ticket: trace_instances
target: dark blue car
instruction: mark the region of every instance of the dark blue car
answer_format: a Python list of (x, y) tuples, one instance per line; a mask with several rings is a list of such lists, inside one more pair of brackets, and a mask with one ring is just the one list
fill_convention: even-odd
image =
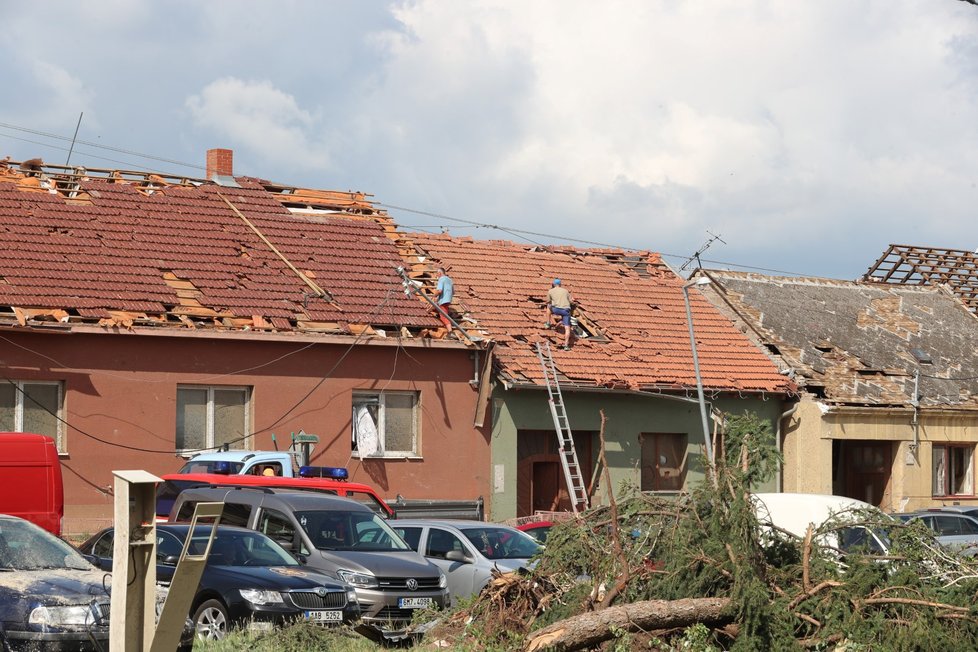
[(32, 523), (12, 516), (0, 515), (0, 650), (108, 650), (109, 630), (108, 626), (110, 578), (105, 572), (97, 569), (68, 544)]
[[(239, 626), (265, 631), (300, 618), (326, 625), (357, 622), (360, 616), (360, 608), (353, 589), (324, 575), (307, 569), (272, 539), (258, 532), (234, 526), (220, 526), (217, 533), (190, 611), (198, 639), (222, 639), (231, 627)], [(169, 583), (190, 530), (190, 524), (161, 524), (156, 527), (157, 547), (157, 582)], [(114, 528), (106, 528), (78, 547), (82, 552), (96, 557), (101, 568), (112, 569)], [(189, 552), (196, 555), (204, 552), (210, 527), (198, 525), (191, 541)]]

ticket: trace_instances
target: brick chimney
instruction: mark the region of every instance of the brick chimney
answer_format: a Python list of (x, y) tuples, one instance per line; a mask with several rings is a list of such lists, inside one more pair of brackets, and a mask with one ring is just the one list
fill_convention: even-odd
[(233, 150), (216, 148), (207, 150), (206, 163), (206, 173), (207, 179), (213, 179), (216, 175), (229, 177), (233, 177)]

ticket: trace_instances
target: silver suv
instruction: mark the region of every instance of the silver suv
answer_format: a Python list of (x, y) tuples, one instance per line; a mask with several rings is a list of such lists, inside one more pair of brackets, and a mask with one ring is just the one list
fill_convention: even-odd
[(443, 608), (451, 604), (447, 578), (444, 572), (409, 547), (390, 527), (387, 522), (364, 505), (350, 499), (305, 491), (263, 488), (225, 487), (185, 489), (176, 499), (170, 514), (170, 522), (190, 520), (198, 502), (225, 502), (221, 524), (244, 526), (264, 533), (295, 554), (303, 564), (349, 584), (355, 589), (362, 613), (362, 622), (375, 628), (387, 639), (396, 640), (410, 635), (408, 628), (416, 608)]

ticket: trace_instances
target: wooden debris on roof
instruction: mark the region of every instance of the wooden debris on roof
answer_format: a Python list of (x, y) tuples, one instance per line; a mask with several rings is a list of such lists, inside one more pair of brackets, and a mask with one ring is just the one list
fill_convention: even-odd
[(14, 313), (18, 323), (22, 326), (25, 326), (28, 320), (51, 321), (66, 323), (69, 321), (69, 315), (65, 310), (61, 309), (29, 308), (12, 307)]

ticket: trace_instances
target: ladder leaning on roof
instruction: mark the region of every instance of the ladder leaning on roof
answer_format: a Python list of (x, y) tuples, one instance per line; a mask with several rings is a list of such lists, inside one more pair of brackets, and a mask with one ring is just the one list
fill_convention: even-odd
[(589, 501), (573, 438), (562, 397), (561, 391), (551, 353), (550, 343), (546, 341), (536, 343), (537, 355), (544, 373), (549, 400), (550, 409), (558, 439), (558, 452), (574, 514), (589, 508)]

